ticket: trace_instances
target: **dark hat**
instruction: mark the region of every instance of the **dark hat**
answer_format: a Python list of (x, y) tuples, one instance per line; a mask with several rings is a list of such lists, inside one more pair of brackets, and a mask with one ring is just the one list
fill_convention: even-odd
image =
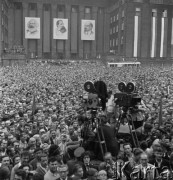
[(58, 145), (53, 144), (53, 145), (50, 146), (49, 151), (49, 157), (60, 155), (60, 149)]
[(1, 180), (6, 179), (10, 177), (10, 171), (8, 167), (6, 166), (2, 166), (0, 169), (0, 178)]

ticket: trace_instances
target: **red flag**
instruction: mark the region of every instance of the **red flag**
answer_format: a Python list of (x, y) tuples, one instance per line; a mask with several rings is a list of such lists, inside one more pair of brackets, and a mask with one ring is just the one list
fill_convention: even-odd
[(159, 116), (159, 126), (161, 126), (163, 122), (162, 115), (163, 117), (162, 110), (162, 98), (161, 96), (160, 103)]
[(36, 101), (35, 94), (33, 98), (32, 111), (32, 117), (35, 113), (36, 109)]

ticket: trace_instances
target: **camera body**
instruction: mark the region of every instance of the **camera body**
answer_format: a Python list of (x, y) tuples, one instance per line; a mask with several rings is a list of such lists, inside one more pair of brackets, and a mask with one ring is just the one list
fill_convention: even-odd
[(121, 107), (134, 107), (139, 103), (141, 102), (141, 96), (140, 98), (136, 92), (136, 87), (134, 83), (130, 82), (126, 85), (124, 82), (120, 82), (122, 83), (119, 83), (118, 88), (120, 92), (121, 93), (116, 93), (114, 96), (116, 104), (120, 106)]
[(90, 94), (83, 96), (83, 104), (84, 108), (89, 109), (97, 109), (97, 108), (99, 104), (99, 99), (97, 94), (88, 93)]
[(137, 95), (139, 94), (134, 94), (120, 93), (116, 93), (114, 96), (115, 99), (118, 99), (115, 101), (118, 106), (123, 107), (133, 107), (137, 105), (137, 104), (141, 102), (141, 98)]

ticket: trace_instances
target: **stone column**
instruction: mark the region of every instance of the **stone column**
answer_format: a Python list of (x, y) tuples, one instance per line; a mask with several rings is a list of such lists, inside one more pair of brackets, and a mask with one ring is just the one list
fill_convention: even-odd
[(29, 40), (25, 39), (25, 17), (28, 17), (28, 3), (24, 2), (22, 3), (23, 7), (23, 45), (25, 49), (26, 57), (28, 54), (28, 41)]
[[(1, 66), (2, 54), (2, 50), (3, 52), (2, 47), (2, 26), (0, 21), (0, 64)], [(0, 1), (0, 19), (2, 22), (2, 1)]]
[(81, 20), (84, 19), (84, 8), (85, 7), (81, 6), (79, 8), (79, 34), (78, 38), (79, 46), (79, 58), (83, 58), (83, 41), (81, 39), (81, 24), (82, 26)]
[(43, 27), (42, 29), (43, 25), (43, 4), (39, 3), (37, 3), (37, 15), (40, 19), (40, 39), (38, 39), (37, 46), (37, 51), (38, 49), (37, 55), (38, 53), (38, 58), (42, 58), (42, 53), (43, 51), (42, 46), (43, 40), (42, 39)]
[(98, 7), (93, 7), (92, 10), (92, 19), (95, 20), (95, 39), (96, 40), (92, 41), (92, 45), (91, 56), (93, 58), (97, 57), (96, 56), (97, 51), (96, 53), (97, 49), (96, 43), (97, 41), (97, 19), (98, 11)]
[(65, 18), (69, 19), (68, 20), (68, 38), (65, 43), (65, 56), (66, 58), (70, 58), (70, 47), (71, 33), (70, 29), (72, 28), (70, 28), (71, 22), (71, 7), (68, 3), (65, 8)]
[(56, 41), (57, 40), (53, 39), (53, 22), (55, 17), (56, 19), (57, 15), (57, 4), (52, 4), (51, 8), (52, 14), (52, 21), (51, 19), (52, 23), (52, 30), (51, 35), (52, 33), (51, 40), (51, 50), (52, 58), (56, 58), (57, 54), (56, 56)]
[(109, 37), (110, 31), (109, 33), (110, 29), (108, 28), (110, 25), (110, 15), (108, 10), (106, 9), (105, 8), (104, 22), (104, 53), (107, 53), (109, 50)]

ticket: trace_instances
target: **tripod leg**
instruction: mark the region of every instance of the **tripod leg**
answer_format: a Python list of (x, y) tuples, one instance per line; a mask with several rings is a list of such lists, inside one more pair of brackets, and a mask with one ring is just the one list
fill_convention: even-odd
[[(136, 147), (140, 147), (139, 144), (138, 138), (136, 132), (135, 130), (134, 132), (134, 134), (132, 133), (133, 136), (135, 141)], [(133, 127), (134, 131), (135, 129), (132, 116), (129, 114), (129, 116), (131, 120), (132, 124), (132, 129)], [(130, 123), (129, 124), (130, 126)]]
[(132, 131), (129, 120), (128, 116), (126, 116), (126, 117), (128, 124), (130, 132), (132, 139), (133, 142), (135, 147), (137, 147), (137, 145), (133, 134)]

